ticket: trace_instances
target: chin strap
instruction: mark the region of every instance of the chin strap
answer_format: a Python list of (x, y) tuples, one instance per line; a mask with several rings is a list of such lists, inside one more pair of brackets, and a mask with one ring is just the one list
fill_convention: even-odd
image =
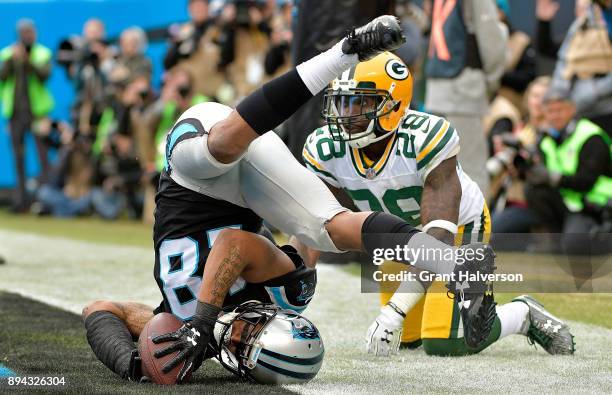
[(347, 141), (349, 145), (353, 148), (357, 148), (358, 149), (363, 148), (369, 145), (384, 139), (390, 135), (395, 132), (395, 130), (387, 131), (378, 127), (375, 129), (380, 130), (386, 132), (382, 135), (378, 136), (375, 135), (373, 130), (374, 128), (375, 120), (371, 120), (370, 124), (364, 133), (369, 131), (369, 133), (362, 137), (357, 139)]

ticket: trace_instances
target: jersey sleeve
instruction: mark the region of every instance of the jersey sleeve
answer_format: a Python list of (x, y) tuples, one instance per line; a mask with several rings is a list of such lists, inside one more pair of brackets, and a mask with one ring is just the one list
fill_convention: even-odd
[(324, 165), (324, 161), (321, 160), (317, 147), (317, 142), (321, 135), (322, 129), (317, 129), (307, 137), (302, 153), (302, 156), (305, 166), (312, 172), (327, 183), (337, 188), (342, 187), (332, 173)]
[(460, 149), (458, 133), (452, 125), (444, 118), (431, 116), (430, 121), (420, 130), (415, 131), (415, 145), (417, 168), (417, 172), (419, 176), (424, 182), (430, 172), (438, 166), (441, 162), (458, 154)]

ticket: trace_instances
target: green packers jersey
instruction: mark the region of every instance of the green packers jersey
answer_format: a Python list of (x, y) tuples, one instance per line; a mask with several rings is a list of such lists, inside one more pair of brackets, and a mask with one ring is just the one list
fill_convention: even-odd
[[(459, 137), (457, 131), (443, 118), (408, 109), (397, 131), (389, 142), (381, 158), (373, 163), (366, 158), (362, 150), (350, 147), (347, 142), (333, 141), (327, 127), (319, 128), (309, 135), (303, 150), (303, 158), (307, 167), (325, 181), (335, 187), (344, 189), (361, 211), (383, 211), (399, 216), (413, 226), (421, 225), (420, 212), (421, 196), (425, 180), (429, 173), (443, 161), (457, 155), (459, 151)], [(485, 205), (484, 197), (478, 186), (457, 166), (457, 172), (462, 188), (458, 225), (473, 224), (472, 232), (481, 231), (475, 227), (482, 227), (482, 216)]]

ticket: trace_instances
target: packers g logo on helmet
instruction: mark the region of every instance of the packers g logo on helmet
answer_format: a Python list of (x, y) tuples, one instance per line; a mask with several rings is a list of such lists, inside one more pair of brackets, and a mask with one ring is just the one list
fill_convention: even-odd
[(385, 70), (390, 77), (397, 80), (404, 80), (409, 77), (410, 74), (407, 66), (402, 62), (395, 59), (392, 59), (387, 62), (385, 66)]
[(398, 129), (402, 118), (412, 99), (412, 77), (408, 68), (399, 57), (389, 52), (385, 52), (365, 62), (360, 63), (345, 72), (338, 78), (333, 81), (330, 88), (325, 91), (323, 115), (329, 127), (332, 138), (338, 141), (346, 141), (351, 147), (361, 148), (385, 138)]

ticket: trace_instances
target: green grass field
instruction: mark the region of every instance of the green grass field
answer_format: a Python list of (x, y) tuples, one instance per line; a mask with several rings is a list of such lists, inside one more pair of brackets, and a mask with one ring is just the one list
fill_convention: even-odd
[[(503, 339), (478, 355), (461, 358), (428, 357), (420, 350), (406, 350), (391, 358), (377, 358), (363, 354), (363, 338), (368, 325), (378, 312), (377, 295), (360, 293), (359, 266), (320, 265), (317, 292), (306, 314), (320, 328), (326, 347), (326, 358), (321, 372), (311, 383), (284, 387), (256, 386), (242, 382), (211, 361), (196, 373), (190, 385), (172, 389), (182, 392), (226, 393), (279, 392), (318, 393), (495, 392), (612, 392), (612, 360), (609, 352), (612, 347), (612, 296), (608, 294), (540, 294), (536, 296), (554, 314), (569, 321), (576, 338), (577, 352), (573, 357), (553, 357), (528, 345), (524, 336), (513, 336)], [(3, 365), (20, 375), (65, 376), (67, 385), (63, 389), (83, 393), (135, 393), (168, 392), (163, 388), (153, 385), (137, 385), (123, 382), (98, 362), (88, 347), (78, 313), (86, 302), (97, 299), (133, 300), (153, 305), (159, 303), (160, 295), (152, 276), (153, 256), (150, 227), (130, 222), (111, 223), (92, 219), (59, 220), (27, 216), (18, 218), (0, 211), (0, 255), (7, 259), (6, 265), (0, 265), (0, 372)], [(495, 299), (502, 303), (516, 295), (498, 294)], [(0, 383), (0, 394), (6, 388)]]

